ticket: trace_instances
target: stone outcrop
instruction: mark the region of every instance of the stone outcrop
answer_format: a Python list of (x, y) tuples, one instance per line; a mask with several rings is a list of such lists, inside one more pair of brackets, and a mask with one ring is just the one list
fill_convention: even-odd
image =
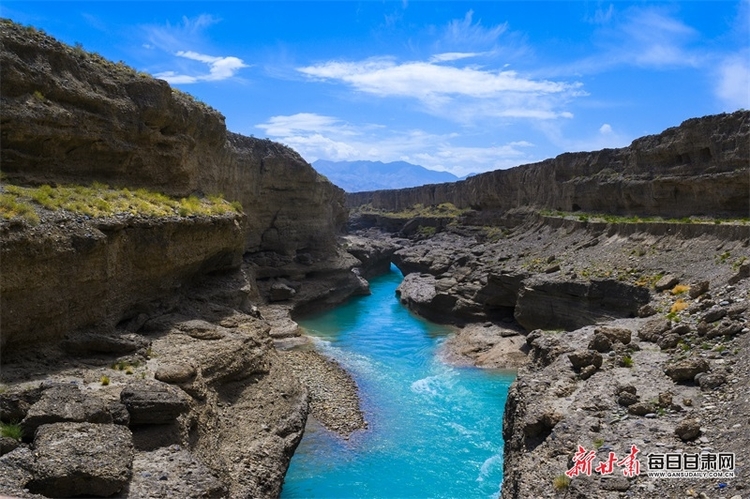
[(28, 483), (29, 491), (51, 497), (70, 497), (84, 495), (90, 495), (102, 497), (110, 496), (120, 491), (131, 478), (133, 454), (132, 434), (126, 426), (85, 423), (57, 423), (40, 427), (34, 438), (35, 451), (34, 479)]
[(608, 279), (597, 279), (585, 282), (580, 282), (542, 277), (526, 280), (523, 287), (519, 292), (514, 314), (517, 321), (527, 330), (564, 328), (570, 330), (576, 329), (602, 320), (623, 317), (635, 317), (639, 308), (650, 300), (648, 289)]
[(475, 175), (463, 181), (405, 189), (347, 194), (347, 204), (351, 207), (366, 205), (376, 209), (399, 212), (418, 204), (432, 206), (449, 202), (460, 208), (472, 208), (489, 215), (523, 207), (568, 211), (578, 211), (630, 215), (677, 217), (708, 215), (720, 217), (747, 217), (750, 186), (750, 111), (738, 111), (733, 113), (690, 119), (659, 134), (636, 139), (629, 147), (591, 152), (568, 153), (537, 163)]
[(2, 242), (0, 265), (2, 280), (2, 344), (8, 348), (46, 340), (59, 340), (66, 334), (82, 328), (96, 326), (105, 333), (118, 324), (152, 308), (154, 302), (167, 297), (202, 274), (237, 268), (241, 262), (244, 240), (242, 219), (234, 215), (188, 219), (143, 219), (131, 218), (108, 220), (65, 219), (20, 231), (0, 226)]

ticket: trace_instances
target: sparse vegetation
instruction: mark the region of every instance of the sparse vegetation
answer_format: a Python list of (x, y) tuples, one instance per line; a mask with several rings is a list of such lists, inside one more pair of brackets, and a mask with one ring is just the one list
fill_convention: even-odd
[(670, 313), (677, 313), (688, 308), (689, 304), (681, 298), (680, 298), (672, 305), (670, 309)]
[(678, 284), (672, 288), (671, 293), (671, 294), (676, 295), (682, 294), (690, 290), (690, 286), (682, 284)]
[(118, 189), (111, 188), (107, 185), (95, 182), (89, 186), (71, 185), (54, 187), (46, 184), (38, 187), (23, 187), (15, 185), (4, 185), (0, 197), (0, 214), (4, 219), (22, 218), (32, 224), (39, 223), (39, 216), (33, 206), (37, 205), (48, 210), (65, 210), (92, 217), (103, 217), (118, 214), (128, 214), (144, 216), (169, 216), (218, 215), (235, 212), (242, 213), (242, 206), (237, 202), (229, 203), (220, 196), (210, 196), (206, 198), (191, 197), (178, 199), (145, 189), (130, 190), (126, 188)]
[(11, 438), (17, 440), (21, 440), (23, 436), (23, 430), (20, 424), (16, 422), (6, 423), (0, 422), (0, 436)]
[(40, 91), (37, 90), (32, 94), (34, 99), (40, 102), (45, 102), (46, 98), (45, 97)]
[(100, 382), (102, 386), (106, 386), (110, 384), (110, 380), (109, 376), (105, 375), (102, 375), (100, 378)]
[(623, 356), (620, 363), (622, 367), (626, 367), (629, 368), (633, 367), (634, 363), (633, 359), (630, 355), (627, 355)]
[(598, 438), (594, 440), (593, 443), (594, 448), (598, 450), (598, 449), (602, 447), (604, 443), (604, 439), (600, 438)]
[(731, 257), (731, 253), (728, 251), (724, 251), (724, 252), (718, 255), (717, 255), (716, 259), (718, 263), (724, 263)]
[(112, 364), (111, 368), (114, 370), (123, 371), (127, 374), (133, 374), (133, 369), (134, 369), (140, 366), (140, 362), (134, 362), (132, 363), (122, 360)]
[(565, 212), (565, 211), (543, 209), (539, 211), (540, 215), (549, 217), (562, 218), (584, 222), (620, 224), (641, 223), (704, 224), (738, 224), (747, 225), (750, 219), (746, 218), (734, 218), (730, 219), (707, 217), (666, 218), (655, 216), (640, 216), (636, 215), (628, 216), (624, 216), (602, 213)]
[(570, 485), (571, 479), (565, 474), (562, 474), (555, 477), (553, 481), (553, 486), (557, 491), (566, 490)]
[(0, 194), (0, 217), (1, 217), (7, 220), (23, 220), (32, 225), (35, 225), (39, 223), (39, 217), (34, 208), (27, 203), (19, 202), (19, 201), (16, 195), (5, 193)]
[(356, 211), (363, 214), (377, 214), (386, 215), (390, 217), (402, 219), (410, 219), (418, 217), (433, 218), (456, 218), (463, 214), (467, 213), (470, 209), (461, 209), (450, 203), (442, 203), (436, 206), (428, 206), (426, 207), (422, 204), (416, 204), (409, 208), (396, 212), (376, 209), (369, 205), (364, 205), (357, 208)]

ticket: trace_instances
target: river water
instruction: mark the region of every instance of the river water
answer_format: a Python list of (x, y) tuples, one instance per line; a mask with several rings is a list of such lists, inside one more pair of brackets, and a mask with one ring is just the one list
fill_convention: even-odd
[(290, 465), (282, 492), (282, 498), (467, 498), (497, 498), (502, 480), (502, 416), (509, 386), (515, 376), (514, 372), (455, 367), (443, 363), (438, 356), (439, 347), (449, 332), (448, 328), (430, 323), (409, 312), (396, 298), (395, 289), (402, 280), (402, 274), (393, 265), (389, 273), (370, 280), (372, 295), (354, 299), (339, 307), (299, 322), (322, 352), (335, 359), (350, 372), (358, 384), (369, 429), (357, 432), (346, 442), (311, 421)]

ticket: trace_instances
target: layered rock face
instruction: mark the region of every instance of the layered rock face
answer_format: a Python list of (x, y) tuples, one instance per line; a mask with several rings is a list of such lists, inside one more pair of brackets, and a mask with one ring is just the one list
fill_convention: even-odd
[(144, 187), (177, 196), (186, 196), (193, 193), (222, 194), (228, 199), (241, 202), (248, 216), (246, 246), (249, 251), (269, 250), (293, 254), (298, 251), (328, 251), (347, 217), (343, 192), (314, 171), (296, 152), (279, 144), (227, 132), (222, 114), (172, 88), (167, 83), (136, 72), (128, 67), (62, 44), (39, 32), (3, 20), (0, 48), (2, 99), (2, 146), (3, 170), (8, 179), (29, 182), (89, 183), (97, 181), (117, 186)]
[(568, 153), (537, 163), (477, 175), (456, 183), (439, 184), (407, 189), (347, 194), (347, 202), (350, 208), (368, 204), (377, 209), (399, 211), (420, 203), (426, 206), (449, 202), (461, 208), (472, 208), (486, 212), (502, 212), (521, 207), (569, 211), (581, 211), (629, 215), (680, 217), (695, 215), (746, 217), (748, 213), (750, 142), (750, 111), (738, 111), (734, 113), (691, 119), (660, 134), (638, 138), (629, 147), (592, 152)]
[(153, 301), (167, 297), (202, 274), (237, 268), (241, 261), (244, 239), (242, 217), (230, 215), (221, 217), (207, 217), (192, 219), (150, 219), (61, 220), (53, 224), (44, 224), (25, 231), (3, 230), (0, 270), (2, 274), (2, 346), (9, 349), (42, 341), (58, 340), (66, 333), (86, 326), (98, 326), (105, 330), (124, 320), (153, 310)]
[(20, 422), (20, 440), (0, 437), (0, 494), (17, 497), (94, 496), (143, 497), (278, 497), (288, 463), (304, 431), (311, 396), (273, 345), (282, 328), (259, 312), (274, 288), (288, 290), (277, 310), (288, 326), (292, 309), (333, 305), (355, 292), (366, 292), (366, 284), (351, 268), (360, 262), (339, 248), (337, 237), (347, 218), (343, 192), (315, 172), (298, 154), (282, 145), (229, 133), (217, 112), (149, 76), (60, 43), (38, 31), (0, 20), (2, 196), (10, 193), (10, 185), (87, 185), (97, 181), (122, 189), (145, 189), (178, 197), (216, 195), (241, 203), (246, 214), (201, 215), (193, 214), (145, 215), (136, 206), (104, 216), (88, 216), (74, 208), (51, 210), (25, 199), (36, 215), (30, 219), (0, 217), (1, 353), (0, 421), (4, 424)]

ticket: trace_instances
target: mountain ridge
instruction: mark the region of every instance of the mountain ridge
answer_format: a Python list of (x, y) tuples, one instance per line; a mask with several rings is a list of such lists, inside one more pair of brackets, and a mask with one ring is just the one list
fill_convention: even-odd
[(347, 192), (361, 192), (373, 190), (407, 188), (430, 184), (452, 182), (460, 179), (449, 172), (441, 172), (428, 169), (424, 167), (403, 161), (388, 162), (360, 160), (356, 161), (334, 161), (319, 159), (311, 164), (318, 172), (325, 176), (335, 185)]

